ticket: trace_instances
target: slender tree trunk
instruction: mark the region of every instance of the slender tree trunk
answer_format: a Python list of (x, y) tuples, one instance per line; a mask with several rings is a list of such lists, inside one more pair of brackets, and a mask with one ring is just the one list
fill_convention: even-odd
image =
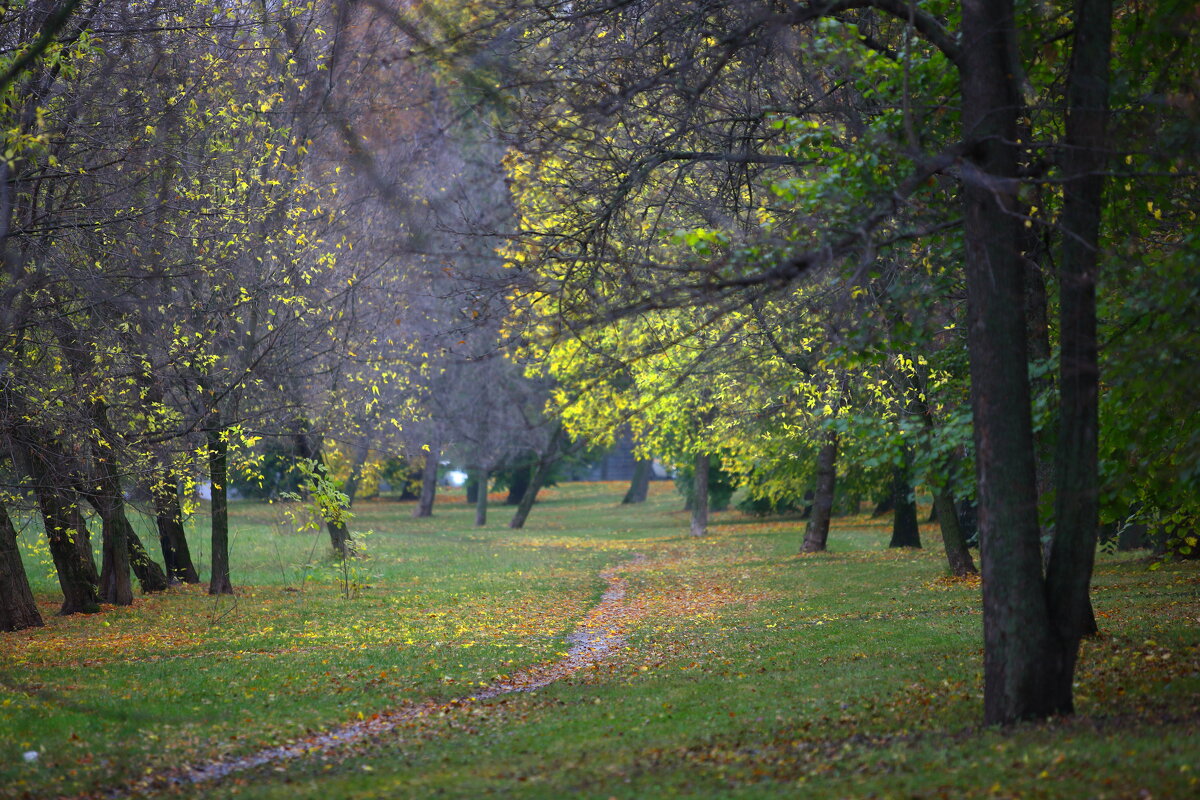
[(154, 498), (157, 528), (169, 582), (198, 583), (199, 577), (193, 563), (184, 530), (182, 509), (179, 498), (178, 477), (174, 470), (168, 468), (163, 471), (160, 482), (151, 485), (151, 492)]
[(701, 453), (695, 456), (695, 463), (691, 517), (690, 534), (695, 537), (700, 537), (707, 534), (709, 507), (708, 495), (710, 458), (707, 453)]
[(511, 529), (519, 529), (523, 527), (541, 489), (544, 485), (552, 466), (559, 456), (559, 450), (564, 431), (563, 426), (560, 421), (557, 425), (545, 450), (539, 457), (534, 467), (532, 476), (515, 514), (509, 524)]
[[(344, 518), (334, 518), (326, 515), (324, 520), (330, 540), (332, 550), (338, 556), (344, 558), (349, 555), (352, 547), (351, 535)], [(332, 481), (328, 467), (324, 457), (323, 449), (319, 443), (313, 449), (317, 470), (326, 480)], [(352, 466), (352, 472), (347, 487), (348, 491), (342, 492), (347, 495), (348, 507), (352, 505), (353, 499), (351, 492), (356, 492), (357, 484)]]
[(638, 459), (635, 463), (634, 473), (631, 479), (630, 486), (622, 500), (622, 504), (635, 504), (645, 502), (647, 498), (653, 463), (651, 459)]
[(948, 487), (939, 487), (934, 498), (934, 508), (941, 532), (946, 556), (952, 574), (961, 577), (978, 572), (964, 538), (956, 511), (953, 497)]
[(535, 463), (511, 469), (512, 479), (505, 500), (506, 505), (518, 506), (524, 498), (533, 479), (533, 474), (539, 466)]
[(126, 529), (125, 539), (127, 543), (129, 564), (138, 581), (143, 593), (165, 591), (169, 585), (169, 580), (165, 572), (149, 554), (144, 545), (128, 520), (127, 516), (122, 515)]
[(12, 631), (43, 626), (43, 620), (34, 600), (17, 543), (17, 533), (4, 504), (0, 502), (0, 631)]
[(231, 581), (228, 545), (229, 541), (227, 492), (227, 473), (228, 447), (219, 426), (215, 425), (207, 433), (209, 470), (211, 485), (211, 547), (212, 569), (208, 594), (233, 594), (233, 587)]
[(1096, 629), (1089, 593), (1098, 528), (1098, 389), (1099, 379), (1095, 289), (1099, 267), (1100, 231), (1104, 185), (1109, 64), (1111, 44), (1112, 0), (1076, 0), (1074, 43), (1067, 93), (1068, 101), (1064, 171), (1060, 281), (1060, 411), (1056, 498), (1056, 529), (1047, 571), (1047, 595), (1052, 622), (1063, 647), (1053, 675), (1055, 693), (1070, 698), (1080, 638)]
[(440, 444), (431, 444), (425, 456), (425, 463), (422, 470), (422, 483), (419, 501), (413, 513), (414, 518), (431, 517), (436, 495), (438, 466), (440, 455)]
[(1071, 711), (1071, 698), (1046, 667), (1057, 651), (1048, 619), (1042, 572), (1024, 306), (1024, 266), (1018, 248), (1021, 236), (1017, 207), (1017, 117), (1021, 104), (1010, 58), (1017, 50), (1012, 0), (973, 0), (963, 4), (963, 54), (962, 99), (964, 138), (975, 146), (964, 166), (965, 233), (970, 365), (980, 519), (983, 583), (985, 722), (1007, 723)]
[(838, 433), (830, 431), (827, 435), (826, 440), (818, 453), (816, 471), (816, 485), (811, 512), (802, 548), (803, 552), (816, 552), (826, 550), (836, 486), (836, 464), (838, 444)]
[(483, 469), (478, 469), (476, 475), (475, 526), (480, 527), (486, 525), (488, 500), (488, 486), (490, 478), (490, 471)]
[(909, 478), (909, 456), (906, 451), (903, 465), (895, 468), (893, 475), (894, 514), (892, 538), (889, 544), (890, 548), (909, 547), (920, 548), (921, 544), (916, 504), (912, 495), (912, 488)]

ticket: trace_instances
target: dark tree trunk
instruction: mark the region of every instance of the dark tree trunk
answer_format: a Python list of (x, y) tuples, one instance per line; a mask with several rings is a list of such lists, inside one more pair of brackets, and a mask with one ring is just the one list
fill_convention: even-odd
[(710, 458), (707, 453), (700, 453), (695, 458), (695, 466), (692, 499), (690, 534), (695, 537), (705, 536), (707, 532), (709, 510), (708, 493)]
[(143, 593), (165, 591), (169, 585), (169, 580), (165, 572), (150, 555), (129, 522), (126, 516), (125, 521), (129, 563), (138, 580), (140, 586)]
[(182, 509), (179, 498), (178, 487), (178, 477), (172, 469), (165, 469), (160, 482), (151, 486), (151, 492), (154, 499), (158, 533), (169, 582), (198, 583), (199, 577), (193, 563), (184, 530)]
[(87, 521), (80, 506), (81, 500), (73, 491), (67, 490), (63, 493), (71, 539), (76, 549), (84, 571), (89, 581), (96, 586), (100, 586), (100, 573), (97, 567), (90, 537)]
[(518, 529), (522, 528), (536, 500), (538, 494), (548, 478), (552, 466), (558, 458), (564, 431), (562, 424), (558, 423), (545, 450), (539, 457), (533, 468), (532, 476), (518, 508), (509, 524), (509, 528)]
[(622, 504), (634, 504), (646, 502), (652, 470), (652, 459), (638, 459), (635, 463), (634, 471), (629, 488), (622, 500)]
[(12, 631), (43, 626), (43, 620), (34, 600), (17, 543), (17, 533), (4, 505), (0, 502), (0, 631)]
[(1042, 573), (1024, 305), (1024, 266), (1019, 249), (1021, 233), (1017, 209), (1017, 119), (1021, 105), (1011, 58), (1017, 51), (1012, 0), (975, 0), (963, 4), (963, 55), (962, 98), (964, 138), (975, 146), (963, 168), (970, 365), (979, 502), (983, 583), (985, 722), (1007, 723), (1071, 711), (1071, 695), (1053, 675), (1060, 652), (1049, 624)]
[(99, 597), (96, 584), (92, 582), (74, 540), (79, 535), (72, 527), (71, 503), (65, 499), (63, 494), (47, 486), (35, 486), (49, 546), (64, 598), (59, 614), (65, 615), (76, 613), (95, 613), (99, 611)]
[(39, 429), (32, 429), (27, 432), (42, 444), (37, 451), (24, 442), (14, 442), (13, 453), (30, 479), (42, 515), (45, 532), (64, 599), (60, 614), (100, 612), (94, 562), (83, 560), (77, 541), (83, 536), (76, 528), (82, 518), (75, 503), (52, 480), (51, 467), (44, 459), (53, 457), (60, 467), (64, 467), (68, 457), (58, 449), (47, 432)]
[(948, 488), (943, 487), (938, 489), (934, 499), (934, 510), (938, 520), (948, 564), (952, 574), (961, 577), (978, 572), (964, 538), (952, 495)]
[(212, 568), (210, 579), (209, 594), (233, 594), (233, 587), (231, 581), (228, 545), (229, 541), (227, 491), (227, 473), (228, 447), (219, 427), (214, 427), (207, 432), (209, 471), (211, 486), (211, 546)]
[(488, 500), (488, 487), (490, 476), (490, 471), (482, 469), (478, 469), (476, 473), (475, 526), (480, 527), (486, 525)]
[(431, 517), (436, 495), (438, 466), (440, 455), (440, 444), (431, 444), (425, 456), (425, 463), (422, 470), (422, 481), (420, 497), (417, 505), (412, 515), (417, 518)]
[[(343, 515), (335, 516), (325, 513), (325, 522), (332, 550), (338, 557), (345, 557), (350, 554), (352, 547), (351, 535)], [(352, 506), (353, 497), (357, 490), (358, 479), (357, 474), (366, 458), (365, 449), (360, 462), (355, 455), (355, 463), (351, 465), (351, 472), (343, 492), (347, 498), (347, 511)], [(314, 447), (315, 454), (316, 468), (327, 481), (332, 481), (327, 464), (324, 458), (323, 448), (318, 444)]]
[(817, 552), (826, 550), (832, 512), (836, 483), (836, 465), (838, 442), (837, 432), (829, 432), (818, 454), (816, 470), (816, 487), (809, 520), (802, 548), (803, 552)]
[(465, 485), (466, 501), (469, 504), (477, 504), (479, 495), (478, 490), (479, 485), (477, 475), (472, 471)]
[(515, 467), (511, 470), (512, 477), (505, 500), (505, 505), (515, 506), (520, 504), (533, 480), (533, 474), (537, 467), (537, 463), (523, 466)]
[(895, 506), (895, 497), (894, 493), (890, 493), (877, 502), (872, 512), (872, 518), (878, 518), (892, 511)]
[(1056, 475), (1056, 529), (1046, 576), (1049, 611), (1057, 636), (1061, 641), (1061, 655), (1052, 676), (1056, 693), (1070, 698), (1079, 640), (1096, 629), (1089, 593), (1098, 529), (1098, 390), (1099, 378), (1095, 288), (1099, 266), (1099, 248), (1105, 163), (1109, 65), (1111, 42), (1112, 0), (1077, 0), (1072, 59), (1067, 91), (1068, 105), (1065, 134), (1060, 281), (1060, 392), (1059, 445)]
[(909, 471), (908, 463), (910, 459), (906, 452), (903, 465), (895, 469), (893, 474), (894, 514), (892, 538), (889, 544), (890, 548), (907, 547), (921, 548), (917, 509), (908, 475)]

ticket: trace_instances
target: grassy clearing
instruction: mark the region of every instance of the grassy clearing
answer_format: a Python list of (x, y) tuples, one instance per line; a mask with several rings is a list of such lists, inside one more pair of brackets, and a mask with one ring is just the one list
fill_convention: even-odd
[[(803, 523), (718, 515), (712, 537), (691, 540), (670, 487), (660, 485), (644, 507), (617, 506), (623, 486), (596, 484), (561, 486), (536, 508), (526, 531), (509, 532), (503, 512), (484, 530), (473, 529), (466, 504), (442, 505), (433, 520), (411, 520), (406, 505), (365, 504), (356, 523), (372, 530), (369, 559), (356, 567), (357, 596), (347, 601), (332, 567), (305, 568), (315, 538), (292, 533), (263, 505), (236, 509), (235, 583), (244, 588), (234, 603), (183, 590), (96, 617), (52, 620), (47, 630), (0, 635), (0, 793), (50, 795), (92, 789), (182, 761), (240, 752), (414, 699), (458, 697), (522, 665), (555, 659), (567, 633), (602, 591), (601, 568), (628, 561), (629, 601), (639, 620), (619, 658), (534, 693), (447, 708), (367, 747), (258, 771), (191, 791), (198, 796), (353, 797), (518, 795), (531, 797), (766, 796), (955, 796), (1070, 797), (1195, 796), (1200, 765), (1200, 576), (1194, 563), (1149, 572), (1137, 556), (1100, 556), (1094, 599), (1104, 634), (1083, 649), (1077, 718), (1005, 732), (982, 729), (978, 587), (946, 580), (934, 533), (926, 551), (887, 551), (887, 525), (860, 517), (837, 521), (830, 554), (797, 557)], [(40, 749), (36, 765), (22, 763), (22, 751)], [(46, 612), (56, 605), (45, 585)]]

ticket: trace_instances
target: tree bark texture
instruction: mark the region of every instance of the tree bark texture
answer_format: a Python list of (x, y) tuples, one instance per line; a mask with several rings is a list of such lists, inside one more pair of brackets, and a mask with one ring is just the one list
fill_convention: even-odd
[(1059, 293), (1060, 297), (1060, 390), (1059, 445), (1056, 468), (1056, 529), (1046, 575), (1048, 606), (1061, 646), (1060, 664), (1053, 674), (1056, 692), (1070, 697), (1080, 638), (1096, 628), (1089, 593), (1098, 529), (1098, 392), (1099, 378), (1095, 287), (1099, 268), (1100, 231), (1104, 185), (1109, 66), (1112, 30), (1112, 0), (1076, 0), (1074, 43), (1067, 91), (1068, 103), (1066, 125)]
[(906, 452), (903, 465), (896, 468), (893, 473), (894, 514), (892, 536), (889, 544), (890, 548), (909, 547), (920, 548), (921, 546), (917, 509), (909, 476), (909, 457)]
[(707, 453), (700, 453), (695, 458), (695, 462), (690, 531), (691, 536), (700, 537), (706, 535), (707, 531), (709, 511), (708, 495), (710, 458)]
[(816, 487), (806, 532), (802, 548), (802, 552), (816, 552), (826, 550), (834, 499), (836, 483), (836, 464), (838, 444), (837, 432), (829, 432), (823, 445), (818, 453), (816, 469)]
[(163, 472), (161, 482), (150, 487), (155, 502), (156, 521), (160, 543), (169, 582), (198, 583), (199, 577), (192, 560), (183, 525), (183, 516), (178, 490), (178, 475), (172, 470), (168, 469)]
[(974, 146), (964, 166), (965, 236), (970, 365), (979, 504), (983, 580), (985, 723), (1008, 723), (1070, 711), (1070, 695), (1051, 674), (1057, 649), (1048, 618), (1041, 566), (1024, 303), (1024, 264), (1019, 251), (1021, 224), (1017, 214), (1017, 117), (1021, 104), (1010, 56), (1017, 51), (1012, 0), (967, 0), (963, 4), (963, 56), (962, 99), (964, 138)]
[(234, 593), (231, 581), (228, 545), (229, 541), (227, 486), (228, 447), (219, 427), (213, 427), (207, 433), (209, 472), (211, 484), (211, 545), (212, 569), (208, 594), (216, 595)]
[(948, 487), (939, 487), (934, 497), (934, 509), (941, 532), (945, 552), (951, 573), (956, 576), (963, 577), (978, 572), (964, 538), (955, 507), (954, 499)]
[(150, 555), (141, 540), (128, 521), (124, 516), (126, 529), (125, 537), (128, 549), (128, 558), (130, 566), (139, 583), (142, 593), (165, 591), (170, 584), (166, 573)]
[(533, 478), (533, 474), (537, 467), (536, 463), (511, 468), (512, 477), (505, 500), (505, 505), (519, 506), (525, 496)]
[(552, 466), (558, 458), (561, 444), (565, 431), (560, 421), (556, 426), (544, 452), (539, 457), (533, 468), (529, 483), (518, 507), (508, 526), (516, 530), (522, 528), (535, 502), (538, 494), (548, 478)]
[(488, 488), (490, 476), (490, 471), (481, 469), (476, 472), (475, 522), (475, 527), (481, 527), (486, 525), (488, 500)]
[(431, 517), (436, 495), (438, 466), (440, 455), (440, 444), (431, 444), (425, 456), (425, 463), (422, 470), (422, 483), (420, 497), (412, 515), (416, 518)]
[(92, 582), (74, 539), (80, 535), (72, 526), (72, 503), (66, 499), (64, 494), (46, 486), (34, 486), (38, 501), (50, 550), (64, 598), (59, 614), (65, 615), (76, 613), (95, 613), (99, 611), (99, 597), (96, 583)]
[(646, 502), (652, 470), (652, 459), (638, 459), (635, 463), (634, 471), (629, 488), (622, 500), (622, 504), (636, 504)]
[(0, 502), (0, 631), (12, 631), (43, 626), (43, 620), (34, 600), (17, 543), (17, 532), (4, 505)]

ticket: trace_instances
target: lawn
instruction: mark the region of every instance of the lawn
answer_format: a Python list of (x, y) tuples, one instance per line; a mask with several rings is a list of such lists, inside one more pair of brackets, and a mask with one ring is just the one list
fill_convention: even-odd
[[(1083, 646), (1075, 717), (1005, 730), (982, 728), (979, 585), (948, 579), (935, 528), (924, 528), (925, 550), (888, 551), (888, 520), (836, 519), (829, 554), (799, 556), (804, 522), (719, 513), (708, 538), (692, 539), (672, 486), (656, 483), (648, 504), (622, 508), (623, 485), (567, 484), (549, 491), (521, 532), (507, 529), (507, 512), (494, 508), (489, 525), (477, 530), (461, 495), (439, 505), (432, 520), (412, 520), (410, 505), (383, 501), (359, 504), (354, 527), (366, 531), (367, 557), (343, 566), (327, 558), (324, 534), (303, 531), (281, 506), (236, 504), (233, 516), (232, 564), (237, 597), (209, 598), (200, 586), (183, 588), (89, 617), (56, 618), (56, 585), (30, 530), (23, 536), (27, 561), (48, 627), (0, 636), (0, 796), (96, 794), (175, 767), (243, 754), (412, 703), (432, 700), (442, 704), (378, 739), (236, 774), (219, 783), (170, 790), (199, 797), (660, 796), (749, 797), (1191, 797), (1200, 791), (1200, 574), (1194, 561), (1150, 571), (1145, 554), (1100, 554), (1093, 597), (1103, 634)], [(616, 654), (536, 691), (471, 701), (473, 694), (531, 665), (553, 663), (567, 648), (566, 637), (600, 598), (610, 566), (625, 580), (625, 644)], [(204, 557), (204, 524), (198, 519), (189, 532), (194, 552)]]

